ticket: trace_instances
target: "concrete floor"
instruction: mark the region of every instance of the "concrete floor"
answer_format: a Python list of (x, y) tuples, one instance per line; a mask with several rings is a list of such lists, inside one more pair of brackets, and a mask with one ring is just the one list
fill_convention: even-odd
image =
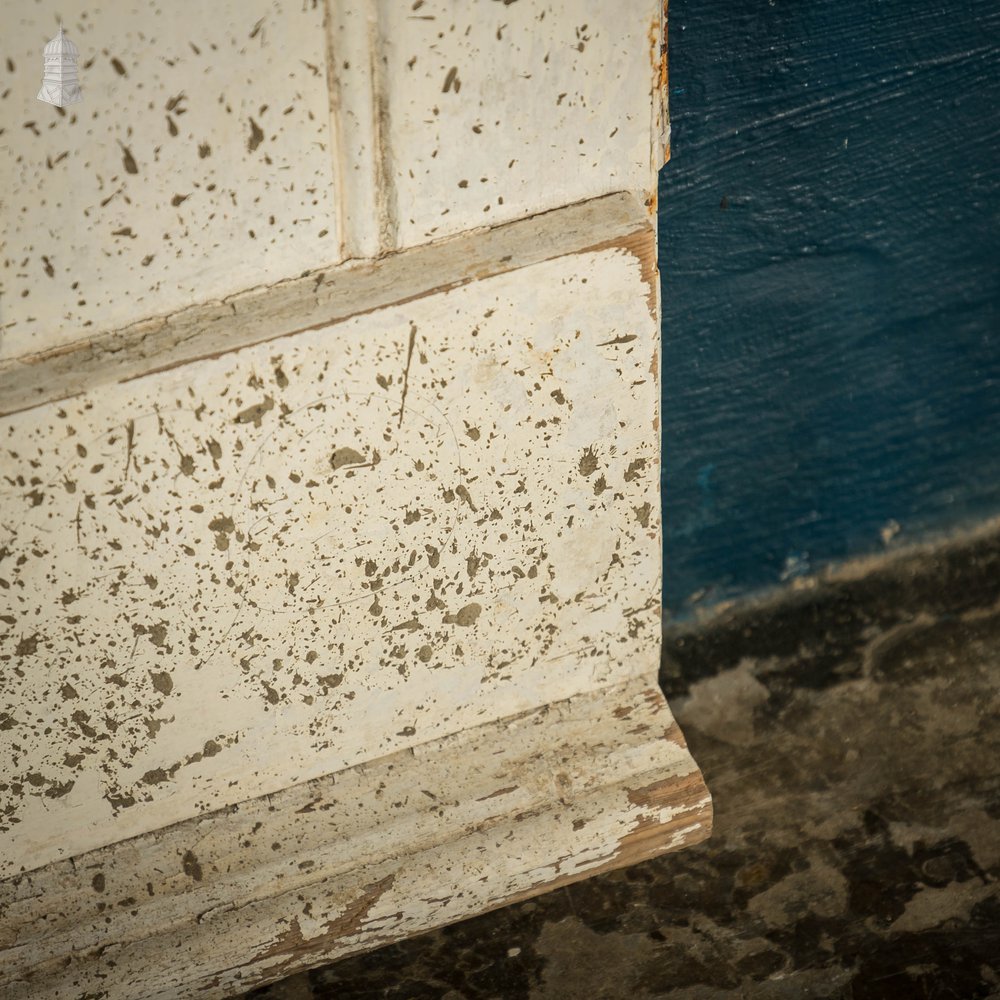
[(715, 832), (707, 843), (311, 972), (247, 995), (258, 1000), (461, 1000), (467, 998), (635, 1000), (656, 997), (696, 1000), (831, 998), (861, 1000), (1000, 998), (1000, 539), (975, 543), (906, 559), (853, 580), (843, 578), (695, 628), (667, 630), (662, 682), (715, 798)]

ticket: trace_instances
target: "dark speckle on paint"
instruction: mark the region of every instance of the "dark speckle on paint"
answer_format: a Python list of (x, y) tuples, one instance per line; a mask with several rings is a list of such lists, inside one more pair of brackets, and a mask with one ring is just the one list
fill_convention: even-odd
[(248, 151), (253, 153), (264, 139), (264, 133), (252, 117), (249, 119), (251, 131), (247, 144)]
[(274, 408), (274, 399), (270, 396), (265, 396), (264, 400), (258, 403), (244, 409), (235, 418), (236, 423), (244, 424), (251, 423), (256, 427), (260, 429), (262, 418), (266, 413)]
[(53, 799), (63, 797), (71, 791), (75, 784), (74, 780), (71, 779), (61, 783), (53, 783), (45, 790), (45, 797)]
[(182, 861), (182, 865), (184, 873), (196, 881), (202, 881), (203, 875), (201, 866), (192, 850), (188, 850), (184, 855)]
[(38, 645), (38, 635), (34, 635), (20, 640), (15, 649), (15, 655), (20, 656), (32, 655), (37, 651)]
[(651, 504), (647, 502), (641, 506), (633, 508), (637, 520), (643, 528), (647, 528), (649, 523), (649, 519), (652, 509)]
[(138, 166), (129, 148), (119, 142), (120, 147), (122, 151), (123, 165), (127, 173), (132, 174), (139, 174)]
[(166, 625), (161, 623), (151, 626), (148, 630), (150, 640), (156, 647), (163, 647), (166, 643)]
[(476, 622), (482, 610), (481, 604), (473, 602), (463, 607), (454, 615), (446, 614), (444, 618), (445, 623), (450, 624), (455, 624), (466, 627), (471, 626)]
[(212, 520), (209, 524), (210, 530), (217, 532), (230, 533), (235, 531), (235, 524), (231, 516), (225, 515), (220, 515)]
[(173, 682), (169, 673), (165, 672), (150, 672), (151, 679), (154, 689), (160, 693), (165, 695), (169, 695), (173, 689)]
[(124, 77), (127, 76), (127, 71), (125, 67), (118, 58), (113, 57), (111, 60), (111, 64), (117, 74)]
[(625, 482), (631, 482), (637, 480), (640, 474), (646, 465), (646, 460), (642, 458), (631, 461), (624, 476)]
[(342, 447), (336, 449), (331, 457), (330, 462), (333, 469), (336, 470), (348, 465), (356, 465), (363, 464), (365, 460), (364, 456), (356, 450), (349, 447)]

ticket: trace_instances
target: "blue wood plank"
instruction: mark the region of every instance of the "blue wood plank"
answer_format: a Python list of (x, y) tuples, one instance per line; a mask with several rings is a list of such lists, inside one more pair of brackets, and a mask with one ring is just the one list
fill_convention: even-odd
[(664, 321), (663, 381), (665, 605), (675, 616), (724, 598), (743, 596), (846, 557), (882, 550), (882, 531), (894, 521), (902, 528), (894, 544), (915, 541), (1000, 512), (1000, 7), (992, 0), (948, 4), (919, 0), (842, 4), (671, 0), (670, 65), (673, 159), (661, 173), (659, 194)]

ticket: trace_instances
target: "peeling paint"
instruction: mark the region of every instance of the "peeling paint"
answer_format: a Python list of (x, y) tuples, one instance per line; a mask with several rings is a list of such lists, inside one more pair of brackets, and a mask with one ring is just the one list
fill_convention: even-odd
[(13, 934), (0, 944), (0, 987), (14, 1000), (68, 1000), (95, 990), (116, 998), (132, 995), (137, 981), (148, 1000), (186, 1000), (194, 995), (218, 1000), (323, 961), (351, 954), (669, 850), (707, 836), (712, 808), (691, 758), (678, 740), (648, 734), (677, 731), (659, 691), (640, 678), (483, 725), (195, 819), (1, 883)]
[[(327, 956), (346, 954), (698, 840), (710, 827), (711, 802), (662, 698), (649, 684), (659, 662), (658, 288), (651, 206), (649, 65), (635, 55), (657, 42), (653, 2), (489, 5), (471, 14), (458, 0), (277, 3), (196, 7), (187, 0), (152, 36), (75, 8), (64, 12), (82, 46), (113, 38), (85, 67), (90, 94), (132, 83), (150, 45), (164, 57), (110, 113), (26, 120), (23, 141), (0, 157), (0, 178), (33, 209), (15, 225), (3, 287), (9, 302), (0, 360), (0, 728), (10, 750), (0, 785), (0, 903), (17, 907), (12, 932), (0, 931), (0, 965), (18, 997), (127, 996), (139, 976), (157, 998), (221, 997)], [(22, 61), (38, 25), (29, 17), (6, 42)], [(99, 235), (99, 253), (78, 243), (76, 229)]]
[(329, 327), (203, 361), (8, 418), (0, 427), (5, 518), (0, 580), (13, 623), (0, 637), (6, 720), (17, 736), (7, 779), (14, 793), (0, 821), (7, 865), (35, 864), (280, 787), (492, 717), (657, 666), (659, 558), (649, 534), (658, 528), (657, 441), (621, 414), (654, 410), (655, 385), (644, 376), (657, 341), (657, 328), (643, 302), (643, 248), (623, 252), (617, 244), (501, 275)]

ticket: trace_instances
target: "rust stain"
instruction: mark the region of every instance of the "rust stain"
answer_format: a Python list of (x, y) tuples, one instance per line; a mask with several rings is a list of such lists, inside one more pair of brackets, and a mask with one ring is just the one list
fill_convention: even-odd
[[(658, 113), (660, 119), (657, 124), (663, 139), (663, 147), (660, 151), (660, 166), (670, 161), (669, 126), (670, 122), (669, 111), (668, 31), (668, 0), (663, 0), (661, 10), (658, 16), (653, 18), (649, 31), (650, 54), (654, 78), (654, 97), (658, 97)], [(652, 201), (651, 213), (655, 211), (655, 195)]]
[(669, 0), (663, 0), (661, 17), (655, 27), (658, 36), (659, 50), (658, 68), (659, 72), (658, 85), (666, 95), (668, 87), (668, 6)]

